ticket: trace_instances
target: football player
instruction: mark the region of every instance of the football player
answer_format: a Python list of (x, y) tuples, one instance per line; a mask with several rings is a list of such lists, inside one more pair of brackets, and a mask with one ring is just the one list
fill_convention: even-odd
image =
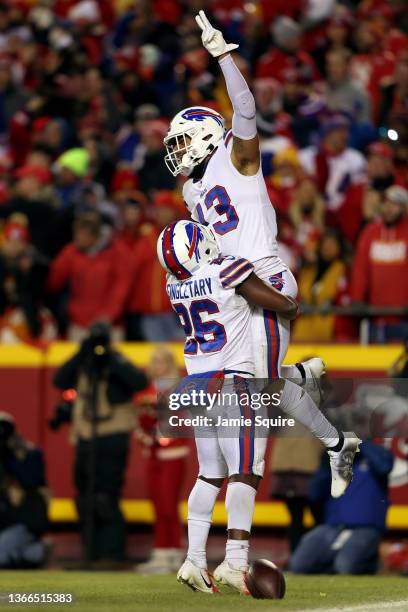
[[(201, 382), (217, 379), (233, 387), (237, 398), (231, 414), (243, 414), (242, 392), (250, 394), (250, 381), (256, 372), (251, 342), (253, 305), (274, 312), (287, 321), (296, 317), (298, 308), (294, 299), (266, 284), (255, 274), (253, 264), (243, 257), (222, 256), (212, 231), (206, 226), (190, 221), (178, 221), (166, 227), (158, 239), (157, 250), (160, 263), (168, 273), (166, 286), (170, 301), (184, 328), (186, 337), (184, 353), (188, 376)], [(217, 591), (207, 570), (206, 546), (214, 505), (225, 477), (229, 477), (225, 503), (228, 516), (228, 536), (225, 559), (213, 573), (216, 580), (246, 594), (245, 575), (248, 564), (249, 537), (257, 487), (263, 474), (267, 437), (256, 433), (254, 410), (246, 410), (252, 425), (240, 427), (230, 435), (210, 424), (195, 429), (196, 442), (199, 465), (199, 475), (188, 499), (188, 556), (178, 573), (178, 579), (195, 590), (210, 593)], [(307, 414), (307, 423), (313, 433), (330, 449), (344, 435), (330, 424), (305, 391), (289, 380), (275, 379), (275, 389), (280, 395), (279, 407), (303, 424)], [(352, 461), (359, 444), (355, 444), (354, 450), (350, 449), (346, 458), (330, 450), (332, 470), (332, 495), (337, 496), (343, 494), (352, 478)], [(220, 413), (226, 409), (219, 405)]]
[[(293, 275), (278, 255), (276, 215), (268, 195), (261, 168), (259, 142), (256, 124), (256, 111), (254, 98), (230, 53), (239, 45), (226, 43), (221, 32), (212, 27), (204, 12), (200, 10), (196, 20), (202, 32), (202, 42), (207, 51), (218, 60), (233, 108), (232, 129), (225, 134), (223, 117), (212, 109), (201, 107), (193, 107), (182, 110), (173, 119), (164, 141), (167, 152), (165, 160), (170, 171), (175, 175), (182, 174), (189, 177), (183, 188), (183, 196), (193, 219), (212, 228), (222, 252), (244, 258), (251, 262), (258, 277), (267, 284), (294, 298), (297, 294), (297, 285)], [(297, 365), (282, 365), (289, 344), (290, 322), (278, 313), (263, 307), (254, 308), (251, 324), (256, 379), (288, 378), (300, 384), (316, 399), (320, 392), (318, 380), (324, 370), (324, 363), (318, 357)], [(345, 439), (341, 436), (331, 441), (332, 462), (337, 461), (339, 469), (358, 448), (358, 440), (354, 435)], [(303, 423), (313, 432), (314, 409), (304, 406)], [(302, 386), (297, 389), (297, 396), (292, 386), (287, 385), (284, 392), (291, 392), (294, 405), (298, 405), (303, 393)]]

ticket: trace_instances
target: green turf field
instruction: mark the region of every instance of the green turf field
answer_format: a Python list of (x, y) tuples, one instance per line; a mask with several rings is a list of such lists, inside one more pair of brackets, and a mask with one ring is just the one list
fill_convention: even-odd
[(120, 612), (135, 611), (158, 612), (201, 612), (215, 610), (229, 611), (250, 610), (283, 610), (302, 611), (319, 609), (323, 610), (379, 611), (391, 609), (395, 612), (408, 612), (408, 579), (393, 577), (311, 577), (287, 576), (287, 594), (283, 601), (256, 600), (223, 590), (221, 594), (210, 596), (193, 592), (177, 583), (174, 577), (143, 577), (128, 572), (118, 573), (88, 573), (54, 571), (20, 572), (0, 571), (0, 592), (23, 592), (27, 593), (64, 592), (72, 591), (75, 595), (75, 603), (64, 605), (51, 604), (27, 605), (0, 605), (4, 609), (70, 610), (93, 612), (116, 611)]

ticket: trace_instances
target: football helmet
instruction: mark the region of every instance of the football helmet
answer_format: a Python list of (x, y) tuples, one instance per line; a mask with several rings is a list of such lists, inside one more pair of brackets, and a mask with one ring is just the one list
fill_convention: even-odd
[(167, 134), (163, 141), (167, 152), (165, 159), (166, 166), (174, 176), (181, 174), (188, 176), (196, 165), (202, 162), (216, 147), (224, 135), (225, 129), (224, 119), (218, 112), (206, 107), (189, 107), (179, 112), (172, 120)]
[(158, 239), (157, 246), (157, 253), (161, 266), (169, 273), (173, 275), (179, 280), (184, 280), (188, 278), (201, 266), (217, 257), (221, 253), (214, 235), (209, 227), (200, 224), (192, 221), (181, 220), (170, 224), (162, 231)]

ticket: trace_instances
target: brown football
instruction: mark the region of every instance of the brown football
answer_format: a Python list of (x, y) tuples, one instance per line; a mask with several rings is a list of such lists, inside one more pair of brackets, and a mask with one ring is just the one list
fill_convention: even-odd
[(249, 568), (246, 577), (246, 584), (250, 593), (254, 598), (263, 599), (281, 599), (284, 597), (286, 588), (285, 580), (282, 572), (275, 564), (268, 560), (264, 559), (253, 561)]

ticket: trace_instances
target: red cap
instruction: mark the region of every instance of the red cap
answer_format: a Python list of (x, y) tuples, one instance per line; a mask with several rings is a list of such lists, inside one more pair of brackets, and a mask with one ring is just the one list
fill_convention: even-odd
[(179, 212), (182, 208), (181, 204), (182, 204), (181, 200), (177, 197), (173, 191), (169, 190), (160, 190), (154, 195), (152, 203), (154, 207), (167, 207)]
[(383, 142), (380, 141), (372, 143), (368, 146), (368, 154), (380, 156), (385, 157), (389, 159), (393, 159), (394, 155), (392, 148), (387, 144)]
[(137, 176), (133, 170), (129, 168), (120, 168), (115, 171), (111, 183), (110, 188), (113, 193), (126, 189), (129, 190), (133, 190), (137, 189), (138, 185), (138, 180)]
[(4, 230), (4, 236), (6, 240), (10, 241), (14, 241), (29, 242), (29, 232), (27, 227), (19, 223), (14, 222), (10, 221), (5, 224)]
[(32, 124), (32, 129), (34, 132), (41, 133), (47, 126), (50, 122), (51, 118), (47, 116), (41, 116), (34, 120)]
[(15, 176), (20, 179), (28, 177), (35, 178), (40, 184), (44, 185), (48, 184), (51, 180), (51, 174), (49, 170), (43, 166), (34, 164), (28, 164), (18, 169), (15, 173)]

